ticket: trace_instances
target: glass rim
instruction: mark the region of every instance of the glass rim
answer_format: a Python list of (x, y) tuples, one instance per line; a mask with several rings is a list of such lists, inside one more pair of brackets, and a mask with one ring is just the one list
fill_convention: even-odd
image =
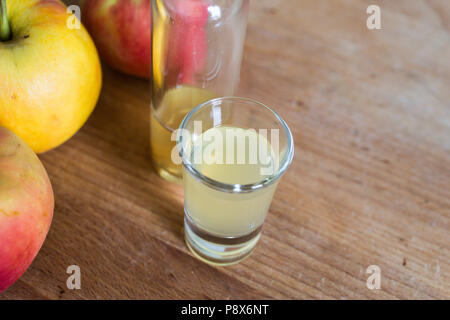
[[(179, 155), (182, 161), (182, 165), (197, 179), (214, 189), (230, 193), (242, 193), (255, 191), (271, 184), (278, 180), (286, 171), (292, 162), (294, 154), (294, 146), (293, 137), (291, 131), (286, 123), (277, 112), (276, 112), (264, 104), (254, 99), (234, 96), (226, 96), (209, 100), (202, 103), (193, 108), (184, 118), (181, 123), (178, 130), (176, 143)], [(225, 101), (234, 101), (246, 103), (252, 103), (262, 107), (269, 111), (281, 125), (287, 138), (287, 150), (285, 155), (281, 161), (278, 169), (275, 173), (260, 181), (250, 184), (232, 184), (224, 183), (208, 177), (204, 175), (194, 167), (190, 161), (186, 160), (183, 154), (182, 137), (182, 133), (192, 116), (202, 109), (211, 105), (213, 106)]]
[[(232, 16), (236, 15), (238, 11), (242, 10), (242, 8), (250, 1), (248, 0), (239, 0), (237, 1), (235, 0), (232, 7), (233, 11), (231, 13), (226, 19), (227, 19), (231, 16)], [(165, 5), (167, 9), (171, 11), (172, 12), (176, 12), (176, 10), (172, 4), (165, 2), (166, 3), (162, 3), (162, 5)], [(224, 24), (224, 19), (220, 18), (221, 19), (215, 19), (211, 21), (217, 21), (213, 26), (218, 27)], [(155, 0), (155, 4), (157, 8), (160, 4), (159, 0)]]

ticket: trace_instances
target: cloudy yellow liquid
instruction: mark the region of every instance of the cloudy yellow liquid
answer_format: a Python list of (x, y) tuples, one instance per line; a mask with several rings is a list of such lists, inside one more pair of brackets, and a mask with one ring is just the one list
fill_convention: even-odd
[(180, 87), (168, 90), (163, 97), (160, 103), (156, 106), (152, 106), (151, 110), (150, 131), (150, 140), (153, 164), (158, 173), (166, 179), (175, 182), (180, 182), (182, 176), (181, 165), (175, 164), (172, 160), (172, 152), (176, 153), (176, 148), (174, 149), (176, 142), (171, 140), (172, 134), (179, 126), (184, 117), (191, 109), (200, 104), (215, 97), (213, 93), (204, 89), (187, 86), (180, 86)]
[[(268, 177), (268, 173), (277, 169), (274, 153), (270, 144), (266, 138), (256, 132), (234, 127), (220, 126), (208, 130), (203, 133), (192, 148), (191, 161), (196, 169), (205, 176), (219, 182), (229, 184), (254, 184), (262, 181)], [(192, 222), (203, 231), (218, 237), (240, 237), (250, 234), (262, 226), (266, 216), (276, 188), (276, 182), (258, 190), (247, 193), (229, 193), (215, 189), (203, 183), (183, 167), (183, 177), (185, 189), (185, 210)], [(262, 145), (266, 148), (265, 157), (258, 158), (256, 162), (251, 163), (251, 155), (254, 155), (255, 149), (250, 147), (250, 141), (258, 141), (258, 151)], [(216, 148), (211, 148), (211, 137), (227, 137), (227, 130), (231, 130), (235, 139), (232, 144), (228, 138), (224, 138), (224, 143)], [(199, 152), (200, 147), (201, 152), (202, 163), (195, 164), (195, 152)], [(239, 151), (238, 140), (245, 141), (244, 148)], [(245, 155), (243, 164), (238, 162), (239, 156), (242, 163), (242, 156), (242, 151)]]

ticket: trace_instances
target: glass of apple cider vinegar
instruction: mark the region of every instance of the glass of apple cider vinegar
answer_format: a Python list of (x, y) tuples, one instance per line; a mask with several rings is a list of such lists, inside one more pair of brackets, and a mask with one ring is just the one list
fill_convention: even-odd
[(251, 253), (260, 236), (262, 227), (281, 176), (285, 173), (293, 159), (294, 147), (292, 135), (288, 127), (279, 115), (264, 105), (252, 99), (232, 97), (224, 97), (208, 101), (191, 110), (183, 120), (177, 133), (177, 146), (183, 167), (185, 222), (185, 237), (187, 245), (193, 254), (205, 262), (218, 265), (226, 265), (239, 262)]
[(176, 144), (174, 131), (178, 128), (185, 115), (194, 107), (206, 101), (219, 96), (233, 95), (238, 84), (248, 15), (248, 0), (152, 0), (152, 95), (150, 125), (150, 141), (153, 165), (161, 177), (173, 182), (181, 182), (182, 176), (181, 165), (173, 162), (171, 152)]

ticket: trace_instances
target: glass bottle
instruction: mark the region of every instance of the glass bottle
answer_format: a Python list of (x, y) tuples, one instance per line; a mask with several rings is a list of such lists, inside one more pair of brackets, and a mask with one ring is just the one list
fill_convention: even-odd
[(217, 97), (234, 95), (239, 79), (247, 22), (249, 0), (152, 0), (152, 91), (150, 133), (150, 141), (153, 165), (161, 177), (173, 182), (180, 182), (182, 178), (181, 162), (176, 147), (176, 130), (187, 113), (196, 106), (206, 101)]

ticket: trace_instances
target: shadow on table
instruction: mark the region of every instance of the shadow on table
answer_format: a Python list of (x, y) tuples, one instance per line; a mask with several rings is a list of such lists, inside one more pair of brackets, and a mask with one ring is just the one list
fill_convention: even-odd
[(175, 234), (177, 238), (183, 239), (183, 194), (182, 187), (167, 182), (158, 176), (151, 165), (149, 141), (150, 127), (150, 101), (151, 97), (149, 81), (124, 75), (112, 70), (108, 67), (104, 67), (104, 79), (102, 91), (99, 101), (86, 126), (89, 134), (93, 134), (101, 140), (101, 148), (106, 160), (119, 168), (121, 172), (126, 175), (119, 183), (123, 193), (130, 200), (161, 218), (161, 223), (165, 224), (168, 230)]

